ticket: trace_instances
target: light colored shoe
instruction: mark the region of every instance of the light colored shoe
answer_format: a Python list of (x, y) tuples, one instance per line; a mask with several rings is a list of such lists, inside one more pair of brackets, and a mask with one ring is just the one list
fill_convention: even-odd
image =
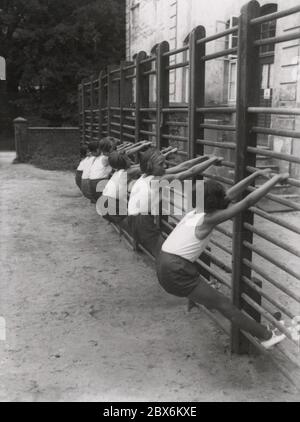
[(275, 330), (272, 333), (272, 337), (269, 339), (261, 342), (261, 344), (264, 348), (268, 350), (282, 341), (286, 338), (286, 335), (281, 333), (279, 334), (277, 334)]
[(291, 327), (288, 328), (291, 333), (292, 339), (297, 342), (298, 342), (299, 345), (300, 339), (300, 317), (298, 316), (294, 318), (293, 318)]

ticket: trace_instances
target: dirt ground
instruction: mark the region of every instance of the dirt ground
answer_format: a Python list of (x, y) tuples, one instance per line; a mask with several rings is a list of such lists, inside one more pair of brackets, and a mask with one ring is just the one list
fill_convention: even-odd
[(229, 352), (229, 340), (200, 309), (187, 314), (186, 301), (171, 297), (161, 290), (156, 280), (154, 269), (143, 257), (132, 252), (109, 225), (96, 214), (95, 208), (82, 198), (74, 184), (73, 173), (41, 170), (28, 165), (12, 165), (13, 153), (0, 153), (1, 244), (0, 315), (6, 319), (7, 341), (0, 341), (0, 401), (253, 401), (299, 401), (299, 394), (265, 357), (231, 356)]

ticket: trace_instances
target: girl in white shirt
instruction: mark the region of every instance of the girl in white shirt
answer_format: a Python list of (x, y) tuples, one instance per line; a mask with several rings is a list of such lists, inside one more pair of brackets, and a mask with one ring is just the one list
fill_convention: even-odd
[(77, 168), (75, 178), (75, 182), (79, 189), (81, 189), (81, 183), (82, 175), (84, 168), (85, 163), (87, 159), (88, 149), (87, 145), (81, 145), (80, 150), (80, 154), (81, 160), (79, 165)]
[(151, 142), (146, 141), (142, 141), (136, 144), (132, 144), (120, 150), (122, 151), (115, 151), (111, 153), (108, 159), (110, 165), (114, 171), (113, 175), (107, 183), (103, 191), (103, 196), (101, 200), (101, 204), (97, 204), (98, 212), (107, 220), (116, 224), (120, 224), (127, 216), (128, 192), (128, 188), (131, 182), (136, 179), (141, 175), (141, 172), (139, 164), (134, 165), (130, 158), (133, 155), (146, 148), (150, 148)]
[(102, 139), (99, 143), (99, 147), (100, 155), (94, 161), (91, 167), (89, 175), (89, 185), (91, 196), (91, 202), (96, 203), (98, 199), (101, 195), (101, 192), (97, 192), (97, 186), (99, 182), (104, 181), (109, 179), (111, 175), (113, 170), (109, 163), (108, 159), (109, 155), (115, 148), (115, 143), (108, 137)]
[(151, 210), (158, 209), (160, 199), (159, 195), (153, 196), (152, 191), (154, 185), (153, 182), (165, 180), (170, 181), (177, 179), (182, 180), (187, 179), (200, 174), (214, 164), (220, 163), (222, 159), (215, 157), (202, 156), (185, 162), (175, 167), (167, 169), (166, 168), (164, 155), (158, 150), (153, 148), (140, 155), (140, 165), (142, 176), (134, 184), (131, 192), (128, 207), (128, 219), (130, 228), (136, 242), (145, 247), (155, 258), (162, 247), (163, 238), (159, 229), (155, 222), (154, 215), (151, 214)]
[(89, 155), (85, 161), (83, 168), (82, 178), (81, 183), (81, 190), (83, 194), (86, 198), (91, 200), (92, 199), (89, 180), (91, 168), (96, 158), (99, 154), (99, 143), (95, 141), (89, 143), (88, 146)]
[(213, 181), (205, 181), (204, 188), (204, 211), (197, 208), (185, 216), (172, 232), (163, 244), (156, 263), (158, 279), (162, 287), (169, 293), (179, 297), (187, 297), (195, 303), (201, 304), (210, 309), (218, 310), (235, 325), (260, 340), (262, 344), (266, 349), (285, 339), (285, 334), (275, 334), (270, 330), (247, 316), (231, 303), (227, 297), (217, 291), (204, 281), (198, 271), (195, 262), (204, 251), (209, 242), (213, 229), (218, 225), (232, 218), (252, 206), (261, 199), (279, 182), (283, 182), (289, 175), (277, 175), (242, 200), (228, 207), (229, 203), (243, 192), (258, 176), (265, 175), (269, 170), (263, 170), (255, 173), (242, 181), (226, 192), (221, 184)]

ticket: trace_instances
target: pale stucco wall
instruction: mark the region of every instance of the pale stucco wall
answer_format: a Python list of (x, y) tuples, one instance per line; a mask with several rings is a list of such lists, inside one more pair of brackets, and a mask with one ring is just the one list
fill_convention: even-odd
[[(246, 4), (245, 0), (204, 0), (127, 0), (127, 59), (130, 60), (137, 53), (142, 50), (149, 54), (154, 45), (163, 41), (169, 41), (171, 49), (182, 47), (187, 36), (196, 26), (201, 25), (205, 27), (207, 36), (212, 35), (225, 29), (226, 21), (233, 16), (239, 16), (242, 6)], [(221, 103), (227, 102), (226, 77), (225, 67), (228, 63), (227, 59), (221, 58), (207, 64), (207, 80), (206, 91), (208, 104)], [(182, 100), (182, 70), (172, 71), (170, 76), (171, 84), (170, 90), (175, 94), (171, 100), (179, 102)], [(279, 10), (297, 5), (299, 0), (282, 0), (274, 1), (260, 0), (260, 6), (270, 3), (278, 3)], [(207, 54), (213, 53), (224, 48), (225, 38), (207, 43)], [(182, 61), (182, 55), (178, 55), (171, 60)], [(294, 18), (299, 19), (298, 13)], [(281, 21), (285, 22), (288, 18)], [(135, 5), (135, 9), (131, 10)]]

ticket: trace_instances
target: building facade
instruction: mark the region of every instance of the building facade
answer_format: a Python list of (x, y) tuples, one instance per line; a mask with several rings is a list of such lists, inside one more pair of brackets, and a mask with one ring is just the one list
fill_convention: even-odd
[[(126, 23), (127, 38), (126, 49), (127, 60), (132, 60), (139, 51), (144, 51), (149, 55), (154, 52), (155, 46), (162, 41), (168, 41), (171, 49), (180, 48), (189, 42), (189, 35), (192, 30), (199, 25), (205, 26), (207, 36), (213, 35), (237, 24), (237, 20), (243, 5), (248, 3), (244, 0), (212, 0), (208, 2), (204, 0), (127, 0)], [(260, 106), (289, 107), (296, 108), (300, 107), (300, 39), (261, 47), (259, 65), (261, 69), (261, 85)], [(236, 102), (237, 77), (237, 60), (235, 55), (228, 56), (213, 60), (206, 64), (206, 105), (230, 105)], [(265, 38), (287, 34), (300, 29), (300, 13), (296, 13), (285, 18), (263, 24), (260, 31), (260, 38)], [(188, 102), (188, 68), (182, 68), (170, 71), (170, 101), (177, 104)], [(277, 136), (259, 135), (259, 145), (284, 153), (300, 156), (300, 141)], [(279, 128), (300, 131), (300, 119), (296, 117), (273, 116), (261, 115), (259, 126)], [(274, 1), (260, 0), (261, 14), (267, 14), (286, 9), (299, 5), (299, 0), (280, 0)], [(233, 35), (208, 43), (206, 54), (212, 54), (220, 50), (237, 46), (237, 36)], [(300, 178), (300, 166), (279, 161), (275, 163), (281, 171), (290, 171), (294, 177)], [(176, 60), (182, 61), (189, 60), (185, 51), (182, 55), (172, 56), (172, 64), (176, 64)], [(216, 139), (217, 133), (207, 134)]]

